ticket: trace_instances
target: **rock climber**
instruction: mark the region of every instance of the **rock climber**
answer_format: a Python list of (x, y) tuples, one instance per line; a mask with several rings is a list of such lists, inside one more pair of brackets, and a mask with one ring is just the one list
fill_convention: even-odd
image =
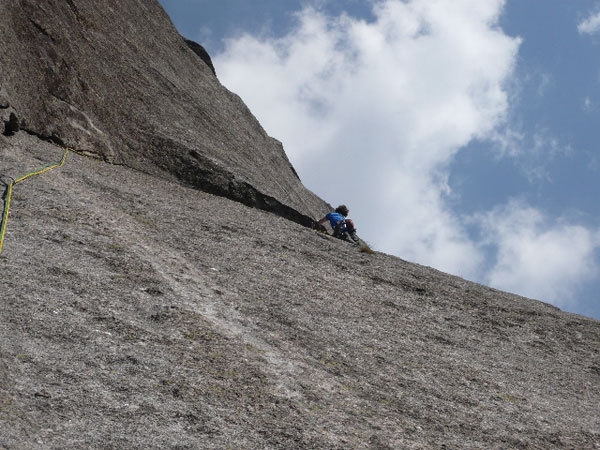
[(347, 218), (349, 211), (346, 205), (339, 205), (334, 211), (330, 212), (321, 219), (316, 222), (316, 228), (324, 229), (323, 224), (328, 221), (333, 231), (333, 236), (340, 239), (345, 240), (354, 244), (359, 245), (360, 241), (356, 233), (356, 229), (352, 220)]

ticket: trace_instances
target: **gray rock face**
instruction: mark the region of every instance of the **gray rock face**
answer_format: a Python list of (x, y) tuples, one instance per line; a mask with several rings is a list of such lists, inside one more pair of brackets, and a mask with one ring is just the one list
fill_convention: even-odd
[(299, 225), (324, 212), (326, 204), (301, 186), (279, 143), (268, 137), (241, 101), (222, 87), (206, 61), (177, 34), (155, 0), (0, 0), (0, 186), (60, 159), (66, 144), (97, 159), (70, 153), (64, 166), (15, 184), (0, 266), (0, 446), (4, 449), (480, 449), (600, 449), (600, 322), (560, 311), (550, 305), (501, 292), (383, 254), (359, 254), (356, 247)]
[(108, 3), (91, 0), (0, 0), (0, 90), (3, 105), (11, 107), (24, 130), (54, 142), (150, 173), (173, 176), (187, 184), (261, 208), (272, 211), (304, 224), (328, 209), (326, 203), (303, 187), (285, 154), (281, 143), (268, 136), (241, 100), (221, 85), (210, 67), (210, 58), (202, 54), (200, 46), (187, 43), (177, 32), (156, 0), (128, 0)]
[[(172, 182), (71, 154), (63, 167), (16, 184), (0, 270), (0, 448), (13, 449), (494, 449), (596, 449), (600, 444), (600, 322), (559, 311), (549, 305), (501, 292), (383, 254), (365, 255), (353, 246), (270, 214)], [(20, 132), (9, 138), (0, 135), (2, 171), (15, 177), (60, 158), (62, 150)]]

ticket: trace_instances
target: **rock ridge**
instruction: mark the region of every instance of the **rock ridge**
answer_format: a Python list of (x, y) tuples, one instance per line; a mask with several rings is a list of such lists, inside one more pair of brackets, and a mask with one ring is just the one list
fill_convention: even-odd
[[(125, 165), (148, 173), (179, 178), (184, 183), (268, 210), (304, 224), (325, 212), (330, 206), (303, 186), (287, 157), (280, 142), (268, 135), (240, 98), (221, 85), (209, 56), (202, 46), (180, 36), (156, 0), (129, 0), (108, 4), (85, 0), (0, 0), (1, 14), (0, 19), (0, 103), (13, 112), (20, 128), (50, 141), (98, 156), (108, 162)], [(4, 129), (10, 134), (14, 121)]]

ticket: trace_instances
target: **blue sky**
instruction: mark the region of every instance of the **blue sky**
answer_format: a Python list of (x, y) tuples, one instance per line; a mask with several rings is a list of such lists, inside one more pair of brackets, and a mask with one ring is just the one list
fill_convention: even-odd
[(353, 0), (253, 0), (159, 0), (182, 35), (203, 44), (212, 56), (220, 82), (243, 98), (269, 134), (283, 142), (285, 150), (306, 186), (332, 204), (347, 203), (361, 235), (376, 249), (501, 289), (554, 304), (564, 310), (600, 319), (600, 206), (597, 200), (600, 168), (600, 0)]

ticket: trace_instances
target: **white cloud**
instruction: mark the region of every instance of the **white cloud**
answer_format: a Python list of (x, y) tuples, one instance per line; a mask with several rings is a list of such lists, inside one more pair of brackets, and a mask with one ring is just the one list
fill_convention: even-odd
[(554, 183), (552, 167), (559, 158), (564, 160), (575, 156), (575, 152), (571, 144), (562, 142), (548, 128), (537, 126), (533, 129), (525, 130), (524, 126), (514, 121), (488, 135), (487, 141), (494, 147), (495, 155), (498, 160), (505, 157), (509, 157), (524, 178), (531, 184), (536, 184), (540, 182)]
[(578, 30), (580, 34), (594, 34), (600, 32), (600, 11), (599, 11), (592, 14), (578, 24)]
[(496, 24), (505, 1), (453, 0), (388, 0), (375, 3), (373, 23), (344, 16), (330, 18), (313, 9), (304, 9), (298, 16), (298, 27), (279, 40), (246, 35), (227, 42), (225, 52), (214, 57), (221, 81), (242, 97), (270, 134), (283, 141), (287, 153), (307, 186), (332, 203), (348, 202), (361, 233), (379, 249), (466, 276), (473, 276), (481, 259), (475, 246), (467, 237), (460, 220), (445, 205), (447, 167), (457, 151), (475, 137), (486, 138), (505, 120), (508, 103), (505, 85), (512, 74), (520, 41), (503, 34)]
[(578, 288), (598, 275), (599, 270), (594, 254), (600, 245), (599, 235), (582, 226), (573, 224), (566, 220), (552, 221), (537, 209), (520, 202), (514, 201), (479, 218), (487, 244), (497, 248), (497, 261), (487, 276), (487, 281), (491, 286), (530, 297), (549, 301), (561, 307), (572, 307)]
[[(374, 21), (368, 22), (345, 16), (330, 18), (311, 8), (298, 13), (298, 26), (284, 37), (276, 39), (245, 35), (226, 42), (225, 51), (213, 58), (222, 82), (243, 98), (269, 133), (282, 141), (291, 160), (306, 185), (331, 203), (347, 203), (361, 235), (379, 250), (518, 293), (558, 302), (568, 301), (579, 283), (589, 279), (596, 270), (592, 256), (596, 243), (591, 232), (582, 227), (560, 223), (551, 224), (535, 209), (513, 204), (480, 216), (469, 224), (488, 233), (487, 246), (467, 234), (467, 219), (454, 213), (450, 206), (451, 191), (448, 185), (448, 168), (457, 152), (475, 138), (495, 141), (507, 156), (521, 154), (525, 145), (533, 155), (551, 155), (564, 150), (546, 132), (527, 136), (506, 124), (509, 103), (508, 88), (512, 81), (520, 40), (507, 36), (497, 27), (504, 0), (384, 0), (374, 3)], [(490, 247), (498, 258), (490, 273), (485, 273)]]

